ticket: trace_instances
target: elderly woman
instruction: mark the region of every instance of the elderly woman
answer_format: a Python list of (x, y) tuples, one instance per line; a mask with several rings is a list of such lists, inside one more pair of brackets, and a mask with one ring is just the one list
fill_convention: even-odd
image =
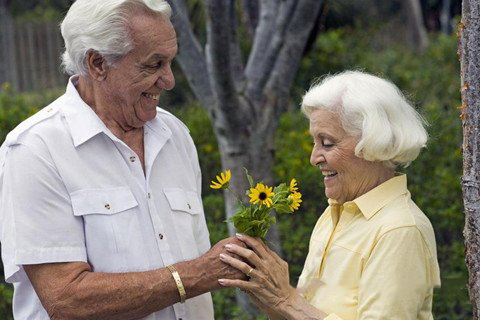
[(432, 289), (440, 284), (434, 233), (430, 221), (411, 199), (407, 186), (406, 175), (394, 172), (397, 165), (406, 166), (418, 156), (421, 148), (425, 146), (427, 137), (421, 118), (397, 88), (388, 81), (362, 72), (348, 71), (325, 79), (311, 88), (303, 98), (302, 109), (310, 121), (310, 133), (314, 141), (311, 163), (319, 168), (324, 177), (325, 191), (329, 205), (316, 224), (311, 237), (308, 255), (296, 289), (289, 285), (288, 265), (259, 240), (239, 234), (238, 238), (247, 244), (248, 249), (234, 245), (227, 245), (227, 250), (244, 258), (247, 263), (223, 254), (219, 258), (249, 275), (249, 281), (220, 279), (220, 284), (229, 287), (238, 287), (247, 291), (258, 305), (273, 319), (432, 319)]

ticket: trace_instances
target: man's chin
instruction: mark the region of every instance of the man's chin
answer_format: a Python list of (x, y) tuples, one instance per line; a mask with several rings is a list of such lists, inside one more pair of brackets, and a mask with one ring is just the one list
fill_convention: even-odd
[(152, 120), (156, 117), (157, 113), (156, 107), (150, 110), (142, 110), (138, 113), (137, 114), (137, 121), (142, 124), (138, 126), (141, 127), (147, 122)]

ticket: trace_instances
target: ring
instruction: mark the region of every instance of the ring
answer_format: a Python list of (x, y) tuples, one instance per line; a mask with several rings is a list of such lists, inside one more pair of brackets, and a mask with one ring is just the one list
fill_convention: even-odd
[(246, 274), (246, 276), (250, 278), (250, 276), (252, 272), (254, 269), (255, 268), (250, 268), (250, 269)]

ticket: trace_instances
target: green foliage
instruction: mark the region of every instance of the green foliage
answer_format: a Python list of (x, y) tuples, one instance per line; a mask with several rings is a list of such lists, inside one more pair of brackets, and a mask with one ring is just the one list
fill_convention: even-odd
[(0, 141), (3, 142), (6, 136), (15, 126), (26, 118), (38, 111), (38, 108), (29, 104), (30, 96), (16, 94), (8, 83), (2, 83), (0, 91)]
[(0, 318), (6, 320), (12, 320), (13, 318), (11, 310), (12, 310), (13, 286), (4, 283), (0, 283)]
[[(441, 34), (430, 36), (431, 45), (423, 55), (418, 56), (393, 43), (381, 43), (375, 33), (356, 31), (352, 35), (350, 30), (339, 29), (322, 35), (316, 44), (315, 53), (305, 60), (298, 79), (304, 89), (308, 87), (307, 82), (319, 75), (341, 71), (347, 69), (359, 69), (388, 78), (398, 85), (417, 106), (428, 122), (430, 138), (427, 148), (413, 164), (404, 171), (408, 174), (410, 192), (414, 200), (430, 219), (435, 231), (439, 261), (443, 280), (443, 287), (435, 292), (434, 311), (437, 319), (464, 319), (471, 315), (471, 306), (468, 300), (466, 285), (467, 274), (464, 259), (462, 230), (464, 223), (460, 178), (462, 174), (462, 130), (458, 108), (461, 104), (460, 95), (459, 65), (456, 52), (457, 41), (455, 37)], [(297, 88), (297, 97), (301, 92)], [(378, 54), (370, 49), (375, 48)], [(451, 281), (453, 273), (455, 281)]]
[[(464, 260), (464, 250), (462, 232), (464, 222), (460, 178), (462, 174), (462, 157), (461, 153), (462, 133), (459, 116), (460, 96), (459, 66), (456, 54), (456, 40), (454, 36), (431, 35), (431, 45), (423, 55), (418, 56), (402, 47), (379, 39), (373, 30), (361, 32), (344, 29), (338, 29), (320, 35), (311, 54), (303, 60), (293, 92), (293, 103), (298, 104), (302, 95), (314, 79), (329, 73), (334, 73), (349, 69), (359, 69), (388, 78), (398, 85), (416, 105), (429, 124), (430, 139), (427, 147), (416, 161), (404, 171), (408, 174), (409, 188), (415, 201), (431, 220), (436, 235), (438, 255), (442, 277), (442, 288), (435, 291), (434, 314), (436, 319), (465, 319), (471, 317), (471, 309), (466, 290), (467, 275)], [(308, 249), (309, 238), (314, 225), (327, 205), (320, 173), (308, 162), (313, 142), (308, 132), (308, 123), (304, 116), (297, 111), (283, 115), (281, 119), (275, 142), (276, 152), (274, 171), (278, 181), (287, 181), (294, 177), (298, 180), (304, 200), (299, 213), (284, 219), (279, 217), (278, 226), (281, 234), (284, 258), (289, 262), (292, 284), (295, 284), (301, 272)], [(203, 143), (215, 146), (215, 137), (204, 133), (211, 130), (203, 115), (204, 125), (198, 125), (197, 111), (184, 112), (181, 117), (191, 129), (191, 133), (200, 151)], [(241, 319), (231, 291), (219, 291), (214, 294), (216, 315), (220, 319)], [(220, 163), (214, 163), (214, 158), (203, 153), (200, 157), (204, 177), (213, 177), (220, 169)], [(217, 203), (216, 214), (223, 212), (223, 203)], [(215, 147), (209, 152), (216, 155), (219, 150)], [(211, 219), (209, 208), (206, 219)], [(196, 123), (193, 130), (190, 122)], [(219, 222), (217, 217), (216, 228)]]
[[(382, 40), (381, 30), (354, 31), (346, 29), (337, 29), (320, 35), (311, 53), (303, 61), (293, 91), (292, 103), (298, 105), (302, 95), (316, 77), (349, 69), (361, 69), (390, 79), (400, 87), (416, 105), (429, 123), (430, 140), (427, 147), (413, 164), (404, 171), (408, 174), (410, 190), (415, 201), (431, 220), (436, 235), (438, 255), (442, 276), (442, 288), (434, 293), (434, 319), (471, 319), (471, 306), (468, 301), (466, 286), (466, 272), (462, 231), (464, 223), (460, 178), (462, 174), (462, 129), (457, 108), (461, 105), (459, 91), (460, 85), (455, 36), (431, 35), (431, 45), (423, 55), (416, 55), (402, 47)], [(304, 202), (296, 215), (278, 216), (278, 226), (281, 234), (284, 258), (289, 262), (293, 285), (300, 274), (307, 254), (310, 234), (317, 220), (327, 205), (320, 173), (308, 162), (313, 142), (308, 133), (308, 123), (303, 115), (296, 111), (285, 114), (281, 119), (275, 141), (276, 153), (274, 171), (277, 181), (288, 181), (292, 178), (297, 178)], [(224, 214), (224, 202), (221, 194), (209, 188), (209, 177), (214, 177), (221, 169), (217, 143), (206, 113), (196, 104), (173, 111), (188, 125), (196, 144), (203, 175), (203, 201), (212, 243), (216, 243), (229, 235)], [(45, 106), (52, 96), (28, 96), (15, 94), (9, 90), (1, 89), (0, 94), (0, 135), (2, 139), (19, 121), (38, 109), (31, 106)], [(213, 293), (216, 319), (252, 319), (240, 310), (235, 299), (235, 289), (217, 291)], [(10, 318), (11, 288), (0, 284), (0, 318)], [(176, 90), (189, 90), (178, 86)]]

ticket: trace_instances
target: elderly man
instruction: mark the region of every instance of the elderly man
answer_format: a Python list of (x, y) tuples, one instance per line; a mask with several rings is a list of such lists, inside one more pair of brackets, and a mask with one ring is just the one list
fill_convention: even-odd
[(201, 202), (200, 172), (195, 148), (185, 126), (171, 114), (157, 107), (161, 92), (174, 88), (174, 79), (170, 65), (177, 52), (176, 34), (169, 19), (170, 7), (165, 1), (127, 0), (77, 0), (71, 7), (62, 24), (62, 33), (67, 48), (63, 56), (64, 68), (72, 74), (65, 94), (12, 131), (0, 150), (1, 238), (6, 281), (15, 284), (14, 313), (16, 319), (190, 319), (214, 319), (210, 291), (219, 288), (218, 278), (240, 279), (244, 275), (217, 259), (226, 244), (237, 240), (225, 239), (211, 249)]

